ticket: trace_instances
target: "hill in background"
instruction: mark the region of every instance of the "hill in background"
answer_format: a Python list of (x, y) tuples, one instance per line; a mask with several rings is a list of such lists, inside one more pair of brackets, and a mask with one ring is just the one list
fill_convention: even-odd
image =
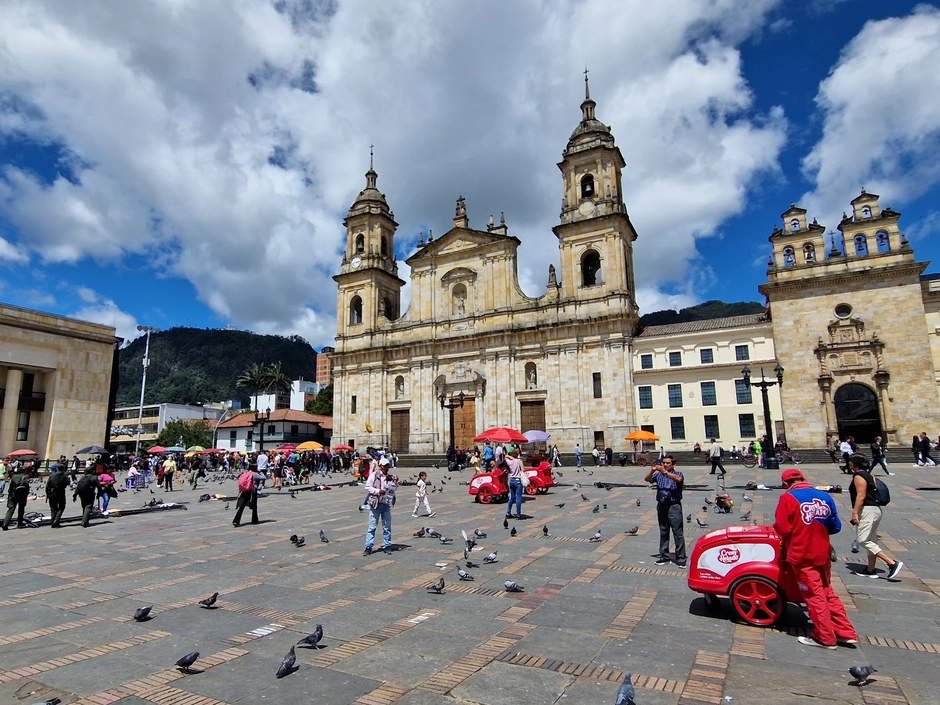
[[(317, 353), (307, 341), (298, 336), (287, 337), (255, 334), (246, 331), (201, 329), (180, 327), (152, 334), (150, 341), (150, 364), (147, 375), (145, 404), (167, 403), (215, 402), (233, 399), (247, 401), (250, 392), (236, 387), (236, 380), (252, 364), (281, 363), (283, 372), (291, 379), (315, 379)], [(119, 351), (119, 384), (117, 396), (118, 407), (136, 405), (139, 401), (142, 367), (146, 339), (143, 335)]]
[(716, 300), (712, 300), (698, 305), (682, 309), (680, 311), (666, 310), (648, 313), (640, 317), (640, 322), (643, 327), (678, 323), (743, 315), (761, 313), (765, 310), (765, 306), (757, 302), (749, 302), (727, 303)]

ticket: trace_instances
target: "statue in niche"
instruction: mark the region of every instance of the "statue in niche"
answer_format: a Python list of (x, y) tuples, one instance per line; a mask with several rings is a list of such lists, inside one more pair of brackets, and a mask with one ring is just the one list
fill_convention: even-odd
[(400, 378), (396, 381), (395, 396), (396, 399), (402, 399), (404, 395), (404, 379)]
[(549, 264), (549, 272), (548, 285), (549, 289), (553, 288), (557, 288), (558, 284), (557, 281), (556, 270), (553, 264)]
[(461, 295), (456, 296), (457, 302), (457, 307), (458, 315), (465, 315), (465, 296)]
[(527, 389), (537, 389), (537, 373), (534, 364), (529, 370), (528, 374)]
[(385, 317), (387, 317), (386, 310), (386, 302), (384, 298), (380, 300), (379, 305), (379, 315)]

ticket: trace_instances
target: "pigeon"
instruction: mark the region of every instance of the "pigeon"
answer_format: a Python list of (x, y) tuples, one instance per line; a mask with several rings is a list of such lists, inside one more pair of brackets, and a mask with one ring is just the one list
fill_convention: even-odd
[(426, 534), (426, 529), (423, 527), (413, 534), (414, 537), (423, 538)]
[(437, 594), (442, 594), (443, 589), (445, 586), (445, 582), (442, 576), (439, 581), (435, 584), (427, 587), (428, 592), (433, 592)]
[(608, 506), (605, 502), (603, 505), (603, 509), (607, 510)]
[(749, 497), (746, 493), (742, 493), (742, 497), (744, 502), (753, 502), (753, 498)]
[(589, 540), (592, 542), (599, 542), (601, 539), (601, 530), (598, 530)]
[(469, 558), (470, 554), (470, 550), (465, 547), (463, 551), (463, 557), (466, 561)]
[(227, 501), (225, 505), (224, 504), (224, 509), (227, 510), (229, 509), (229, 504)]
[(296, 544), (298, 540), (298, 536), (296, 534), (289, 536), (289, 539), (291, 542)]
[(641, 506), (641, 498), (638, 497), (636, 500), (636, 505), (637, 507)]
[(446, 484), (445, 480), (443, 479), (445, 478), (441, 478), (441, 485), (442, 485)]
[(176, 662), (176, 666), (180, 668), (181, 671), (189, 671), (191, 667), (199, 657), (199, 652), (192, 652), (182, 657)]
[(299, 537), (295, 544), (296, 547), (301, 547), (305, 545), (305, 537)]
[(745, 512), (741, 515), (741, 519), (746, 522), (750, 520), (751, 514), (751, 510), (747, 510), (749, 511)]
[(478, 538), (487, 538), (487, 534), (479, 529), (475, 529), (473, 533)]
[(632, 683), (632, 677), (629, 671), (625, 673), (624, 679), (618, 691), (615, 703), (615, 705), (635, 705), (634, 699), (635, 695), (635, 689)]
[(542, 532), (543, 536), (548, 537), (549, 535), (549, 531), (547, 525), (543, 525)]
[(696, 521), (699, 527), (707, 527), (709, 523), (705, 522), (704, 522), (700, 519), (696, 517)]
[(279, 679), (288, 675), (294, 671), (295, 661), (296, 661), (295, 652), (295, 646), (291, 646), (291, 648), (287, 655), (285, 655), (280, 666), (277, 671), (276, 676)]
[(513, 537), (517, 536), (517, 532), (518, 533), (515, 527), (516, 526), (513, 526), (510, 532), (510, 535)]
[(297, 645), (306, 648), (318, 649), (319, 642), (322, 638), (323, 632), (321, 624), (317, 624), (315, 630), (315, 631), (305, 637), (298, 642)]
[(319, 538), (322, 543), (329, 543), (329, 540), (322, 528), (319, 532)]
[(43, 701), (32, 704), (34, 705), (58, 705), (62, 702), (60, 698), (54, 696), (53, 698)]
[(519, 593), (525, 590), (523, 586), (518, 585), (515, 581), (511, 581), (507, 580), (504, 584), (504, 588), (506, 592)]
[(638, 531), (639, 526), (635, 526), (624, 532), (632, 536), (636, 536)]
[(858, 553), (859, 553), (860, 549), (860, 546), (857, 540), (853, 540), (851, 547), (851, 551), (853, 554)]
[(452, 542), (452, 539), (447, 537), (442, 536), (438, 536), (438, 538), (441, 544), (445, 545)]
[(466, 567), (469, 569), (479, 568), (479, 564), (477, 564), (469, 560), (466, 561)]
[(711, 505), (714, 503), (707, 497), (706, 496), (704, 500), (707, 505)]
[(575, 488), (577, 489), (581, 489), (582, 486), (581, 483), (576, 482), (575, 484)]
[(503, 526), (504, 529), (508, 529), (509, 528), (508, 519), (504, 517)]
[(483, 560), (484, 563), (493, 563), (497, 562), (497, 556), (498, 550), (496, 550), (487, 555)]
[(686, 518), (686, 522), (689, 523), (691, 523), (692, 519), (692, 515), (693, 514), (689, 513)]
[(209, 597), (199, 601), (198, 604), (204, 608), (209, 609), (213, 609), (219, 594), (220, 593), (216, 592)]
[(558, 477), (562, 477), (564, 476), (562, 472), (560, 471), (555, 471), (555, 475), (556, 473)]
[(557, 504), (554, 506), (558, 508), (563, 508), (565, 505), (564, 501), (563, 503)]
[(852, 665), (848, 670), (851, 676), (857, 680), (856, 685), (860, 687), (866, 685), (870, 682), (872, 674), (877, 672), (877, 670), (871, 666)]
[(706, 505), (702, 505), (702, 508), (701, 508), (703, 512), (707, 512), (708, 510)]
[(474, 577), (460, 568), (458, 568), (457, 572), (459, 580), (464, 581), (474, 581)]
[(598, 504), (592, 509), (592, 513), (599, 513), (600, 509), (600, 505)]
[(201, 503), (205, 501), (209, 501), (212, 497), (208, 494), (200, 494), (199, 498), (197, 503)]
[(133, 619), (138, 622), (147, 621), (150, 617), (150, 613), (153, 607), (153, 605), (145, 607), (141, 607), (136, 610), (133, 616)]
[(431, 528), (426, 528), (426, 532), (427, 536), (434, 538), (440, 538), (441, 534), (435, 530)]
[(589, 501), (589, 498), (582, 493), (580, 496), (583, 502), (584, 501)]

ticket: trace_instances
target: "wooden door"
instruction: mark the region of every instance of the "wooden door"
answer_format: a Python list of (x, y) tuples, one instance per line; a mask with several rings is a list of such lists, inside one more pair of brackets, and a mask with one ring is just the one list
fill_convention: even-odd
[(391, 411), (391, 426), (390, 445), (389, 450), (393, 451), (400, 455), (409, 453), (410, 425), (410, 410), (406, 409), (404, 410), (395, 410)]
[(477, 434), (476, 427), (475, 398), (465, 398), (463, 407), (454, 410), (454, 424), (455, 446), (465, 450), (473, 448), (475, 444), (473, 440)]
[(545, 407), (543, 401), (532, 401), (530, 402), (520, 402), (520, 410), (521, 426), (518, 430), (522, 432), (530, 430), (546, 431), (545, 414)]

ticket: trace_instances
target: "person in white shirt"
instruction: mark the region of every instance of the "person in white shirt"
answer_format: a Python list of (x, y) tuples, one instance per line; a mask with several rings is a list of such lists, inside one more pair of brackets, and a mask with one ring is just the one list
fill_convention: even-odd
[(435, 516), (435, 512), (432, 511), (429, 503), (426, 483), (427, 473), (423, 471), (419, 473), (417, 485), (416, 500), (412, 518), (418, 518), (418, 509), (423, 501), (427, 514), (428, 518)]

